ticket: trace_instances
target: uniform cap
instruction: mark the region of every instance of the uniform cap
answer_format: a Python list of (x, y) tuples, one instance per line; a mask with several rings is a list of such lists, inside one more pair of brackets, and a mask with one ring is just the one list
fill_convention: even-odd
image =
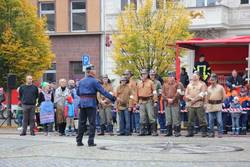
[(120, 81), (127, 81), (127, 77), (123, 76), (120, 78)]
[(151, 69), (149, 73), (151, 75), (155, 75), (156, 74), (155, 70)]
[(175, 77), (176, 75), (174, 71), (169, 71), (167, 74), (168, 77)]
[(211, 80), (217, 80), (217, 75), (214, 73), (212, 73), (210, 77)]
[(201, 73), (198, 71), (194, 71), (193, 74), (196, 75), (201, 76)]
[(87, 70), (95, 70), (95, 66), (91, 64), (87, 66), (86, 69)]
[(128, 74), (132, 75), (132, 72), (129, 70), (125, 70), (124, 73), (124, 75), (130, 75)]
[(141, 74), (148, 74), (148, 73), (147, 69), (142, 69), (141, 72)]
[(108, 77), (108, 75), (106, 74), (102, 77), (107, 79)]

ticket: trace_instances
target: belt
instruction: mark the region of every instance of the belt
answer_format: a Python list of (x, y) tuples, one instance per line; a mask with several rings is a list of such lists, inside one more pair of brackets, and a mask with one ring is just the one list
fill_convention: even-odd
[(147, 101), (152, 99), (151, 95), (150, 97), (139, 97), (139, 100)]
[(96, 95), (81, 95), (80, 98), (96, 98)]
[(211, 104), (221, 104), (222, 102), (222, 100), (208, 100), (208, 103)]

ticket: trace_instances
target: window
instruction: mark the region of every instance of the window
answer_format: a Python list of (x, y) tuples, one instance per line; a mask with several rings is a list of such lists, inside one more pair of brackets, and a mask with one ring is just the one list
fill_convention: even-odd
[(216, 0), (207, 0), (207, 6), (215, 6), (216, 4)]
[(44, 3), (40, 3), (40, 17), (46, 17), (47, 19), (47, 30), (49, 31), (53, 31), (51, 32), (55, 31), (55, 4), (52, 2), (42, 2)]
[(43, 75), (43, 81), (48, 82), (56, 82), (56, 63), (52, 63), (51, 69), (50, 67), (46, 72), (45, 70), (45, 73)]
[(85, 31), (86, 29), (86, 0), (82, 0), (80, 1), (72, 1), (71, 4), (71, 31)]
[(69, 77), (71, 79), (78, 80), (76, 79), (81, 79), (85, 74), (85, 72), (83, 72), (83, 68), (82, 63), (81, 61), (72, 61), (74, 62), (70, 62), (70, 66)]
[(82, 62), (70, 62), (71, 64), (71, 66), (73, 74), (83, 74), (83, 71)]
[(249, 4), (249, 0), (241, 0), (241, 4)]
[(200, 7), (205, 6), (205, 0), (196, 0), (196, 7)]
[(216, 4), (216, 0), (196, 0), (196, 7), (210, 6), (215, 6)]
[(130, 4), (133, 3), (134, 3), (135, 7), (136, 10), (137, 8), (137, 0), (121, 0), (121, 10), (125, 10), (125, 7)]

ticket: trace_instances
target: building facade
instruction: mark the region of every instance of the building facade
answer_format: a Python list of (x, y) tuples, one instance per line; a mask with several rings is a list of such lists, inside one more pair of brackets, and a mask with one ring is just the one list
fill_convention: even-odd
[[(203, 17), (198, 17), (192, 20), (192, 24), (190, 26), (190, 31), (194, 32), (196, 38), (223, 38), (235, 36), (250, 35), (250, 0), (180, 0), (188, 10), (192, 11), (196, 11), (202, 13)], [(116, 31), (116, 18), (123, 9), (126, 4), (135, 3), (137, 7), (140, 7), (143, 3), (144, 0), (106, 0), (105, 3), (105, 29), (106, 35), (110, 40), (112, 32)], [(110, 46), (105, 48), (105, 58), (103, 63), (104, 65), (105, 72), (110, 75), (117, 78), (112, 72), (115, 67), (115, 64), (113, 60), (113, 49), (112, 42)], [(194, 51), (188, 50), (185, 54), (189, 56), (183, 56), (182, 61), (181, 59), (182, 65), (186, 67), (189, 74), (191, 74), (194, 63)], [(158, 0), (153, 0), (153, 8), (156, 9)]]
[[(112, 33), (117, 31), (116, 24), (116, 18), (128, 4), (133, 3), (138, 8), (142, 5), (144, 0), (30, 0), (33, 5), (37, 7), (38, 15), (47, 17), (47, 32), (52, 42), (52, 49), (56, 57), (51, 69), (45, 72), (43, 79), (47, 81), (57, 81), (61, 78), (72, 79), (79, 79), (83, 76), (82, 67), (82, 56), (87, 53), (90, 57), (90, 63), (97, 67), (97, 73), (101, 75), (108, 74), (111, 80), (119, 77), (112, 72), (116, 67), (113, 57), (113, 48)], [(194, 32), (195, 36), (199, 38), (220, 38), (245, 35), (250, 35), (250, 0), (179, 0), (191, 11), (199, 11), (204, 16), (193, 19), (190, 27), (190, 31)], [(182, 66), (186, 67), (188, 72), (191, 73), (194, 62), (194, 51), (188, 50), (182, 60)], [(163, 0), (153, 0), (153, 8), (157, 9), (157, 1), (165, 1)]]
[(82, 78), (84, 74), (82, 68), (82, 55), (90, 55), (90, 63), (95, 65), (97, 68), (97, 73), (100, 74), (101, 46), (101, 40), (102, 36), (101, 29), (101, 0), (30, 0), (33, 5), (37, 7), (38, 16), (47, 18), (47, 32), (51, 40), (52, 44), (52, 49), (56, 57), (51, 69), (45, 72), (43, 80), (51, 82), (57, 81), (61, 78), (69, 79), (73, 79), (77, 80)]

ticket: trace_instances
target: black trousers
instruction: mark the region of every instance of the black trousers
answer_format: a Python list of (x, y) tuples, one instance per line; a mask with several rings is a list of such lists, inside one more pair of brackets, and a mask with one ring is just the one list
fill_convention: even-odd
[(81, 108), (80, 110), (78, 124), (78, 134), (76, 138), (76, 142), (79, 143), (83, 142), (82, 141), (83, 135), (86, 130), (87, 130), (87, 126), (86, 124), (88, 118), (89, 124), (89, 135), (88, 144), (93, 144), (94, 142), (95, 133), (96, 127), (96, 108)]
[(28, 124), (29, 122), (30, 128), (30, 133), (34, 133), (35, 121), (35, 105), (24, 105), (23, 103), (22, 107), (23, 109), (23, 131), (22, 133), (26, 134)]

